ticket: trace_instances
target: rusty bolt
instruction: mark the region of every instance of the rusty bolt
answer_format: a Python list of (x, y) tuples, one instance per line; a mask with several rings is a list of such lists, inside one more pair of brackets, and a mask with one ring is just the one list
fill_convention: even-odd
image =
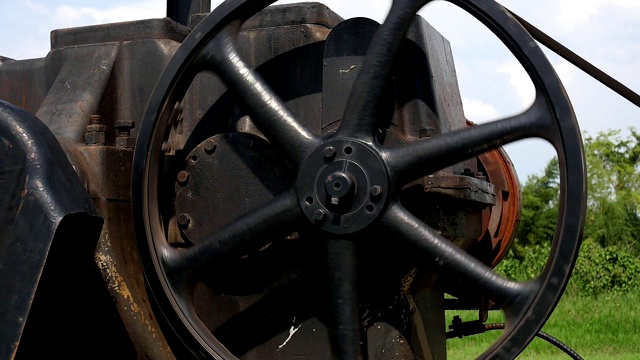
[(177, 176), (177, 179), (180, 184), (180, 185), (184, 186), (188, 184), (187, 183), (189, 178), (189, 173), (188, 173), (185, 171), (180, 171)]
[(318, 222), (322, 221), (326, 219), (326, 215), (324, 211), (321, 209), (316, 209), (314, 212), (314, 220), (316, 220)]
[(329, 146), (324, 149), (324, 157), (329, 160), (336, 156), (336, 150), (333, 146)]
[(98, 115), (90, 115), (90, 124), (86, 126), (85, 137), (85, 143), (88, 145), (97, 146), (106, 144), (105, 133), (106, 129), (106, 125), (101, 124), (101, 117)]
[(177, 220), (179, 225), (186, 227), (189, 225), (190, 221), (190, 217), (188, 214), (184, 213), (183, 213), (179, 215)]
[(435, 133), (435, 128), (433, 127), (427, 127), (419, 129), (419, 137), (422, 138), (430, 137), (434, 135)]
[(370, 190), (370, 194), (374, 197), (378, 197), (382, 194), (383, 190), (381, 186), (377, 185), (373, 185)]
[(464, 168), (462, 173), (460, 174), (464, 176), (475, 177), (475, 173), (469, 168)]
[(119, 120), (115, 121), (114, 126), (117, 131), (117, 136), (120, 137), (129, 137), (130, 135), (130, 130), (135, 127), (135, 123), (133, 121), (129, 120)]
[(216, 149), (217, 146), (215, 142), (211, 139), (207, 139), (204, 143), (204, 148), (205, 152), (209, 154), (213, 153)]
[(89, 118), (90, 120), (90, 124), (101, 124), (101, 116), (96, 114), (92, 115), (91, 114)]
[(102, 132), (106, 131), (106, 125), (102, 124), (91, 124), (86, 126), (86, 132)]

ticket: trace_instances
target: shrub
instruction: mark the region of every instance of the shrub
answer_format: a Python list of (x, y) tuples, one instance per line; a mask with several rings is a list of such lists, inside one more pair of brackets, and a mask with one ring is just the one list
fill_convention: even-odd
[(602, 247), (590, 239), (586, 239), (581, 248), (581, 253), (578, 259), (571, 282), (572, 287), (576, 287), (580, 294), (589, 295), (597, 295), (610, 292), (619, 293), (626, 293), (632, 290), (640, 288), (640, 260), (629, 252), (617, 246)]
[[(590, 296), (611, 293), (626, 293), (635, 289), (640, 289), (640, 260), (625, 249), (615, 246), (602, 247), (591, 239), (583, 241), (580, 254), (568, 287), (581, 295)], [(511, 251), (498, 266), (496, 270), (508, 278), (521, 281), (531, 280), (540, 274), (547, 260), (549, 247), (541, 245), (532, 245), (522, 248), (517, 257)]]

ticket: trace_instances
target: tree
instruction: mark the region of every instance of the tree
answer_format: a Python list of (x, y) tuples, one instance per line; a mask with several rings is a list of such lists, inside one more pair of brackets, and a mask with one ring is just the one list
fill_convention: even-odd
[[(618, 131), (601, 132), (595, 138), (586, 134), (584, 141), (588, 179), (587, 217), (585, 223), (584, 240), (571, 283), (571, 287), (586, 295), (594, 295), (610, 292), (625, 292), (640, 287), (640, 194), (640, 134), (631, 128), (625, 137)], [(503, 260), (498, 269), (505, 276), (520, 280), (529, 280), (538, 275), (546, 262), (558, 215), (559, 183), (559, 162), (555, 157), (547, 165), (541, 175), (530, 176), (522, 189), (522, 212), (520, 224), (512, 252)]]
[(640, 134), (631, 128), (628, 138), (623, 138), (619, 131), (600, 132), (596, 137), (585, 136), (585, 150), (587, 162), (588, 184), (588, 207), (585, 231), (585, 238), (591, 239), (604, 247), (615, 244), (636, 254), (640, 254), (640, 247), (636, 238), (640, 235), (640, 218), (639, 214), (640, 196)]
[[(600, 132), (595, 138), (586, 134), (584, 141), (588, 179), (588, 204), (584, 238), (589, 239), (604, 247), (615, 245), (636, 255), (640, 254), (640, 243), (638, 239), (640, 232), (640, 134), (631, 128), (627, 137), (623, 137), (620, 131)], [(557, 158), (553, 158), (546, 166), (542, 175), (535, 175), (528, 178), (522, 190), (523, 209), (514, 252), (518, 258), (527, 246), (549, 244), (554, 233), (557, 217), (559, 173)]]

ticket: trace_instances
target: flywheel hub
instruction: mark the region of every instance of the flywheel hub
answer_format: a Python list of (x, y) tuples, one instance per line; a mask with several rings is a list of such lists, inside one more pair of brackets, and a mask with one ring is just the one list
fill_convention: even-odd
[(325, 143), (310, 154), (301, 165), (296, 186), (300, 207), (312, 223), (326, 231), (338, 234), (353, 233), (366, 227), (376, 218), (384, 206), (388, 191), (388, 177), (384, 163), (375, 150), (358, 141), (350, 140), (333, 140)]

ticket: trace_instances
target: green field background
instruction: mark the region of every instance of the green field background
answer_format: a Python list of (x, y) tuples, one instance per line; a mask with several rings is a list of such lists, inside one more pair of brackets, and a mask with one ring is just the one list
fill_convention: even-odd
[[(585, 359), (604, 360), (640, 360), (640, 290), (626, 294), (614, 294), (595, 297), (586, 297), (570, 294), (566, 294), (545, 326), (543, 331), (563, 342)], [(499, 330), (468, 337), (447, 340), (448, 360), (465, 360), (474, 359), (490, 346), (493, 341), (501, 335)], [(555, 360), (570, 359), (565, 353), (543, 340), (537, 337), (517, 359), (551, 359)], [(447, 311), (448, 325), (455, 314), (459, 315), (464, 321), (477, 320), (477, 312), (467, 311)], [(492, 312), (487, 323), (503, 322), (502, 312)]]

